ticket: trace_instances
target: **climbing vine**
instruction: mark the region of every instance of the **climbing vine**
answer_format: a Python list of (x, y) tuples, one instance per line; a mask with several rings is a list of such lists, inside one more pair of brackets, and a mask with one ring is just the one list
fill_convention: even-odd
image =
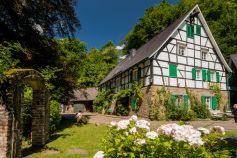
[(213, 85), (209, 85), (209, 90), (213, 92), (212, 93), (216, 96), (217, 102), (217, 109), (220, 109), (221, 102), (222, 98), (221, 89), (219, 85), (217, 84), (211, 84)]

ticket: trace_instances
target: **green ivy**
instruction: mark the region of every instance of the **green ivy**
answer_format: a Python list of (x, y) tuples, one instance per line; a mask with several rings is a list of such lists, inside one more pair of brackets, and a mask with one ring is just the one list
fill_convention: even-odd
[(213, 85), (209, 85), (209, 90), (213, 92), (216, 97), (217, 101), (217, 109), (220, 109), (222, 97), (221, 90), (220, 86), (217, 84), (211, 84)]

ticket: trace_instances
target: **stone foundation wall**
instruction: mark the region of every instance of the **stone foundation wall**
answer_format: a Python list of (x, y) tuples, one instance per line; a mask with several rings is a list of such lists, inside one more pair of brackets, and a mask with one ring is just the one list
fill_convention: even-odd
[[(138, 115), (139, 116), (144, 117), (148, 117), (149, 115), (149, 109), (151, 100), (153, 99), (157, 92), (157, 90), (162, 88), (162, 86), (148, 86), (150, 87), (146, 87), (142, 88), (143, 94), (144, 94), (143, 97), (142, 102), (137, 113)], [(190, 89), (197, 97), (201, 102), (201, 96), (213, 96), (213, 94), (210, 90), (206, 89), (191, 89), (190, 87)], [(220, 111), (222, 111), (225, 109), (227, 109), (228, 101), (228, 95), (227, 91), (221, 91), (222, 96), (222, 100), (220, 108)], [(175, 94), (182, 95), (186, 94), (186, 92), (185, 88), (171, 87), (166, 87), (170, 92)]]
[(10, 142), (9, 139), (10, 141), (10, 131), (9, 126), (11, 126), (11, 118), (9, 116), (9, 111), (8, 113), (2, 105), (0, 105), (0, 158), (7, 158), (10, 154), (10, 150), (8, 150), (8, 146)]

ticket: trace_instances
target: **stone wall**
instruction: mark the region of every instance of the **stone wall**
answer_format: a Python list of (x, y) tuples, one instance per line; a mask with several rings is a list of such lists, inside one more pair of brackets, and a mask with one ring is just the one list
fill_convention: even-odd
[(39, 146), (43, 145), (47, 142), (49, 135), (49, 94), (45, 87), (44, 82), (42, 78), (38, 72), (33, 70), (23, 71), (22, 73), (12, 74), (8, 76), (8, 80), (4, 84), (6, 88), (1, 90), (0, 103), (0, 158), (16, 158), (21, 157), (21, 151), (22, 129), (22, 118), (21, 113), (24, 99), (23, 90), (25, 85), (30, 85), (33, 89), (33, 94), (32, 117), (32, 146)]
[[(146, 87), (142, 88), (143, 94), (144, 94), (143, 97), (142, 102), (140, 106), (137, 114), (142, 117), (148, 117), (149, 115), (149, 110), (151, 99), (153, 99), (157, 92), (157, 90), (162, 88), (162, 86), (148, 86), (150, 87)], [(198, 98), (201, 100), (201, 96), (206, 96), (204, 95), (210, 96), (208, 95), (212, 96), (213, 94), (210, 90), (206, 89), (190, 89), (197, 97)], [(223, 111), (225, 106), (226, 109), (228, 102), (228, 95), (227, 91), (221, 91), (222, 96), (222, 100), (220, 108), (220, 111)], [(171, 93), (183, 95), (184, 94), (186, 94), (186, 92), (185, 88), (171, 87), (166, 87)]]

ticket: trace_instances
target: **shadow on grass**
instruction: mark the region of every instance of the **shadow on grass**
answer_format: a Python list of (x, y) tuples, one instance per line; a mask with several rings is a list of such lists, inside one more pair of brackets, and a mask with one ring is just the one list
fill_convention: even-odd
[[(48, 143), (54, 141), (60, 137), (62, 138), (66, 138), (66, 137), (71, 135), (69, 134), (58, 134), (57, 132), (64, 130), (64, 129), (72, 127), (75, 123), (75, 119), (73, 114), (69, 114), (65, 117), (66, 116), (62, 115), (60, 123), (58, 127), (57, 131), (56, 131), (50, 135)], [(22, 156), (25, 157), (34, 153), (41, 152), (47, 149), (50, 150), (58, 150), (56, 149), (48, 148), (47, 145), (43, 145), (45, 146), (31, 146), (27, 148), (22, 149)]]

